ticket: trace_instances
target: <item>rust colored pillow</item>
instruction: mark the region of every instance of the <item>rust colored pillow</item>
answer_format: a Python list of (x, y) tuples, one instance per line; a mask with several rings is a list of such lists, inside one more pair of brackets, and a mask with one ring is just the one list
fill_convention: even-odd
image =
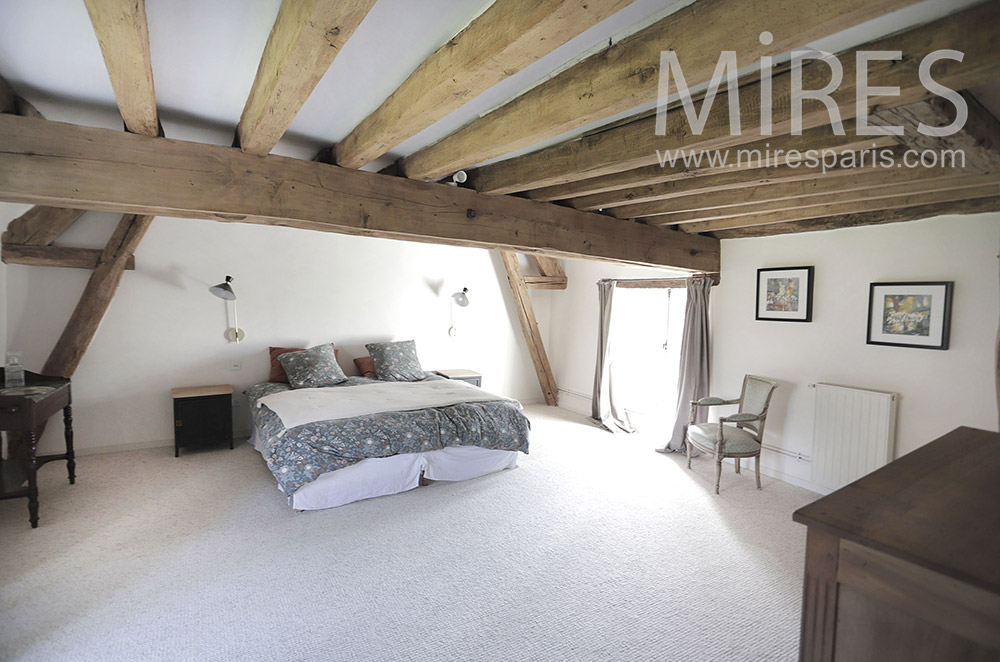
[(268, 381), (278, 383), (288, 383), (289, 379), (283, 367), (277, 360), (278, 356), (285, 353), (298, 351), (302, 351), (306, 348), (284, 347), (269, 347), (270, 365), (270, 373)]
[(365, 356), (363, 357), (355, 358), (354, 362), (361, 376), (372, 378), (376, 378), (376, 374), (371, 356)]

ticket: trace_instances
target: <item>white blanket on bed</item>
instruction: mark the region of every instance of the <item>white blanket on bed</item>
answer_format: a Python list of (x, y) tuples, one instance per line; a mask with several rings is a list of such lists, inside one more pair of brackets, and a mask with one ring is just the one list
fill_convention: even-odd
[(257, 402), (258, 406), (266, 406), (278, 415), (286, 429), (324, 420), (341, 419), (384, 412), (407, 411), (471, 402), (506, 401), (522, 409), (518, 401), (490, 393), (459, 380), (434, 380), (417, 382), (384, 382), (347, 387), (310, 388), (285, 391), (262, 397)]

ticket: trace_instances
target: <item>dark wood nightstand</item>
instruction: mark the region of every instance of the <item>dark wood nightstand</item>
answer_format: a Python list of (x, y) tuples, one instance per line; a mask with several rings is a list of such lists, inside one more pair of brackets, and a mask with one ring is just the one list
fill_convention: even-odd
[(482, 375), (474, 371), (465, 369), (450, 369), (448, 370), (438, 370), (434, 373), (449, 379), (464, 381), (477, 387), (481, 387)]
[(179, 457), (179, 448), (201, 448), (226, 442), (233, 450), (232, 401), (233, 388), (229, 385), (216, 385), (172, 389), (173, 406), (175, 425), (175, 457)]

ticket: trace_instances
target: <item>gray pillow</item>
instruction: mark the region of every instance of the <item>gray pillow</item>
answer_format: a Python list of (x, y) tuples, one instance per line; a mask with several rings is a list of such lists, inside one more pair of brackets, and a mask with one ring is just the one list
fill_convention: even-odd
[(290, 352), (279, 355), (277, 359), (287, 373), (292, 388), (315, 388), (334, 385), (346, 381), (347, 378), (337, 361), (333, 343), (316, 346), (302, 351)]
[(406, 341), (375, 343), (365, 345), (372, 359), (375, 371), (378, 379), (389, 381), (415, 381), (424, 379), (427, 375), (422, 369), (416, 351), (415, 343), (412, 339)]

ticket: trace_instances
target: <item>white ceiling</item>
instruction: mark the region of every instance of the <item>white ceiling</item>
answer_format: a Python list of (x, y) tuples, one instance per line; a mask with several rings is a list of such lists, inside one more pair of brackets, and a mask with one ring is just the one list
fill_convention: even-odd
[[(167, 137), (229, 145), (281, 0), (146, 0), (156, 96)], [(397, 87), (418, 64), (491, 4), (491, 0), (379, 0), (326, 73), (274, 152), (306, 158), (343, 137)], [(0, 75), (50, 119), (118, 129), (122, 128), (100, 50), (81, 0), (0, 0)], [(369, 168), (376, 169), (437, 140), (579, 59), (692, 1), (637, 0), (633, 4), (488, 91), (401, 145)], [(834, 52), (952, 13), (979, 0), (926, 0), (918, 4), (810, 45)], [(546, 142), (562, 140), (593, 128), (588, 126)], [(651, 104), (622, 114), (649, 109)]]

